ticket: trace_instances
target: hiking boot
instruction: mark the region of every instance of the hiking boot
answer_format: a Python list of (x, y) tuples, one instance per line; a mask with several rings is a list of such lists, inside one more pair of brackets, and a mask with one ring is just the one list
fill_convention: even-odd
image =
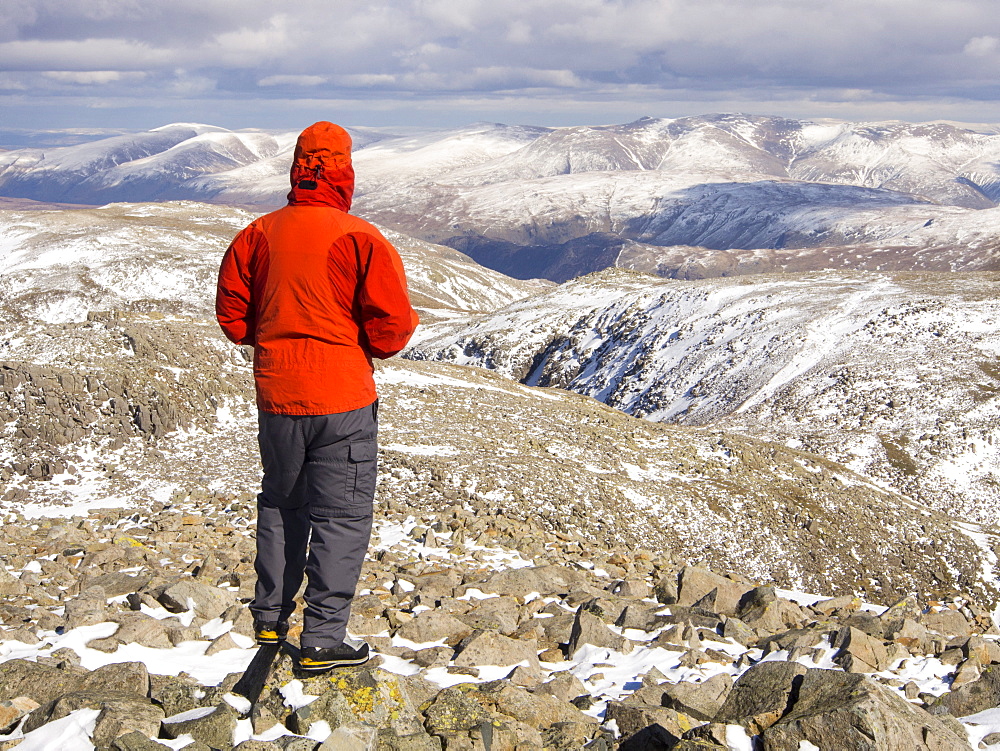
[(263, 621), (254, 619), (254, 631), (257, 644), (277, 644), (286, 639), (289, 627), (287, 621)]
[(362, 665), (369, 660), (369, 645), (361, 640), (356, 647), (345, 642), (340, 647), (329, 648), (305, 647), (301, 649), (299, 664), (301, 670), (311, 672), (323, 672), (337, 667)]

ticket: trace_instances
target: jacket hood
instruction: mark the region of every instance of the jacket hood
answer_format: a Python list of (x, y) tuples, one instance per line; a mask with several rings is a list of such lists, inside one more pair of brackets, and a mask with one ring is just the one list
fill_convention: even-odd
[(332, 206), (347, 212), (350, 208), (354, 191), (355, 177), (351, 159), (352, 140), (346, 130), (333, 123), (322, 121), (309, 126), (299, 135), (296, 145), (290, 174), (291, 190), (288, 194), (288, 202), (292, 205), (315, 205)]

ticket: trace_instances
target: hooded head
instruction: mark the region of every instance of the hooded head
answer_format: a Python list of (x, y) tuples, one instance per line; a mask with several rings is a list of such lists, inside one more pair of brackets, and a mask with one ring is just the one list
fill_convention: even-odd
[(327, 205), (346, 211), (350, 209), (353, 195), (355, 178), (351, 158), (351, 137), (342, 127), (322, 120), (310, 126), (301, 133), (296, 144), (290, 175), (292, 189), (288, 195), (289, 203), (295, 205)]

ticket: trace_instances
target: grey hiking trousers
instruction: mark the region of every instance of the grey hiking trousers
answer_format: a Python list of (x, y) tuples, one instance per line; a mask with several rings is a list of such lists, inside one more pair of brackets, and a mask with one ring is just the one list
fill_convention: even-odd
[(303, 647), (335, 648), (344, 642), (351, 604), (370, 538), (377, 471), (377, 403), (344, 413), (300, 416), (259, 412), (259, 445), (264, 472), (258, 504), (256, 571), (257, 583), (250, 608), (255, 618), (267, 621), (287, 620), (295, 608), (294, 598), (306, 574), (304, 622), (301, 643)]

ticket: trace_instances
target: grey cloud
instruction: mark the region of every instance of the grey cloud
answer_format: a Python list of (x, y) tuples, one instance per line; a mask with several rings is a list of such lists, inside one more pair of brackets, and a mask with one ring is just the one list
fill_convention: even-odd
[[(801, 99), (837, 103), (849, 99), (886, 102), (940, 97), (942, 102), (992, 99), (1000, 66), (1000, 14), (994, 13), (994, 0), (825, 0), (538, 0), (508, 5), (488, 0), (384, 0), (361, 4), (344, 0), (306, 0), (280, 5), (266, 0), (5, 0), (0, 11), (0, 66), (9, 91), (21, 87), (29, 75), (47, 73), (46, 86), (78, 93), (82, 82), (110, 98), (157, 97), (323, 96), (333, 100), (372, 99), (372, 92), (427, 99), (437, 93), (460, 105), (460, 96), (480, 96), (500, 102), (513, 92), (570, 107), (573, 100), (697, 101), (706, 98), (742, 100), (754, 93), (763, 103)], [(114, 72), (146, 75), (114, 77)]]

